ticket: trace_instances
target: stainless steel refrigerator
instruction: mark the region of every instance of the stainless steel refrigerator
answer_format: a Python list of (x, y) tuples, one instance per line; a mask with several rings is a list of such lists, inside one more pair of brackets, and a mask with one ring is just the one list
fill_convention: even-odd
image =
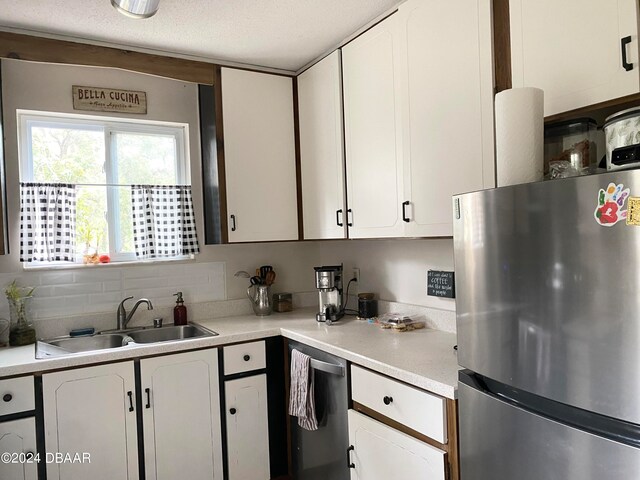
[(499, 188), (454, 197), (454, 236), (457, 324), (460, 372), (459, 389), (461, 480), (621, 480), (640, 479), (640, 171), (626, 171)]

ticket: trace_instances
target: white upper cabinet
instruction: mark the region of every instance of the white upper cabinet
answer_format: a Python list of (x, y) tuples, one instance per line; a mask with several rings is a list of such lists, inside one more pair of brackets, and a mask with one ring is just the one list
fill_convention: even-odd
[(221, 72), (227, 207), (229, 242), (244, 242), (290, 240), (298, 240), (297, 199), (293, 97), (293, 81), (290, 77), (223, 68)]
[(404, 235), (404, 224), (402, 220), (402, 140), (400, 119), (398, 74), (400, 57), (400, 38), (396, 16), (393, 15), (356, 38), (342, 49), (347, 187), (349, 234), (350, 238), (398, 237)]
[(405, 232), (406, 236), (452, 236), (452, 195), (494, 187), (493, 102), (493, 81), (491, 0), (470, 0), (455, 2), (447, 0), (410, 0), (400, 6), (397, 15), (403, 40), (401, 44), (403, 61), (399, 72), (402, 111), (404, 170), (404, 217), (408, 219)]
[(302, 195), (304, 239), (337, 239), (346, 237), (345, 204), (343, 121), (341, 67), (340, 51), (335, 51), (297, 77), (299, 118)]
[[(545, 115), (551, 115), (635, 93), (640, 90), (640, 83), (638, 59), (638, 23), (637, 0), (509, 0), (510, 14), (512, 73), (514, 87), (531, 86), (543, 89), (545, 97)], [(628, 64), (626, 70), (623, 62), (625, 56)]]

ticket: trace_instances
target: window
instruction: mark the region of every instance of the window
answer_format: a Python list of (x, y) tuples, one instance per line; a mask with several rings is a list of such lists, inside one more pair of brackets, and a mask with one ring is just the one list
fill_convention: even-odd
[(65, 116), (36, 112), (18, 111), (20, 145), (20, 182), (75, 184), (76, 191), (76, 261), (81, 262), (87, 248), (94, 249), (100, 254), (108, 253), (112, 261), (136, 261), (133, 232), (131, 185), (190, 185), (186, 140), (189, 126), (182, 124), (131, 121), (101, 117), (79, 116)]

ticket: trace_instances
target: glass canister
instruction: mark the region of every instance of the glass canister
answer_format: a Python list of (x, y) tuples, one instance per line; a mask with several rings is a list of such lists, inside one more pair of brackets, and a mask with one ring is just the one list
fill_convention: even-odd
[(36, 334), (31, 317), (30, 305), (32, 297), (30, 296), (15, 298), (8, 298), (10, 310), (10, 329), (9, 342), (11, 346), (19, 346), (33, 344), (36, 340)]
[(273, 310), (276, 312), (289, 312), (293, 310), (292, 293), (282, 292), (284, 293), (277, 293), (273, 294)]

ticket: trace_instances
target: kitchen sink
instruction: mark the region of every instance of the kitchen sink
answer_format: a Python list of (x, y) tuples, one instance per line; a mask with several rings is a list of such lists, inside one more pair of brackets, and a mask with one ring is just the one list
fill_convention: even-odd
[(127, 334), (136, 343), (152, 343), (172, 341), (182, 340), (201, 337), (213, 336), (218, 334), (202, 327), (191, 324), (182, 326), (172, 326), (134, 331)]
[(90, 336), (70, 337), (66, 336), (45, 340), (41, 340), (36, 343), (36, 358), (41, 359), (109, 349), (124, 348), (138, 344), (148, 344), (164, 342), (177, 341), (214, 336), (219, 334), (198, 325), (191, 324), (182, 326), (169, 326), (157, 328), (141, 328), (122, 331), (115, 333), (100, 333)]

